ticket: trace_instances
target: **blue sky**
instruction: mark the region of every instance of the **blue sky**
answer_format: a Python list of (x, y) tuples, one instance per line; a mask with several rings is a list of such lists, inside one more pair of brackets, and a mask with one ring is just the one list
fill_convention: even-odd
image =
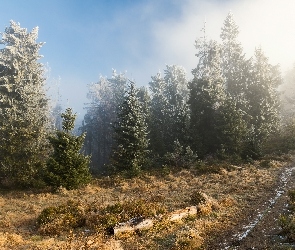
[(39, 26), (39, 42), (46, 42), (40, 52), (44, 57), (42, 61), (50, 70), (48, 81), (52, 98), (56, 99), (58, 88), (65, 107), (70, 106), (83, 117), (83, 103), (88, 102), (86, 95), (88, 91), (87, 84), (98, 81), (100, 75), (111, 76), (112, 68), (120, 72), (127, 72), (127, 76), (136, 81), (138, 85), (147, 85), (151, 76), (164, 69), (166, 64), (177, 64), (185, 67), (190, 78), (190, 72), (196, 65), (194, 42), (201, 34), (200, 30), (206, 20), (208, 37), (218, 39), (223, 22), (228, 12), (232, 11), (240, 28), (240, 40), (249, 58), (253, 54), (254, 48), (261, 45), (273, 64), (280, 63), (284, 71), (295, 62), (295, 20), (293, 12), (295, 8), (295, 0), (166, 0), (0, 0), (1, 5), (0, 26), (0, 31), (4, 31), (5, 27), (9, 26), (9, 21), (14, 20), (29, 31), (34, 27)]

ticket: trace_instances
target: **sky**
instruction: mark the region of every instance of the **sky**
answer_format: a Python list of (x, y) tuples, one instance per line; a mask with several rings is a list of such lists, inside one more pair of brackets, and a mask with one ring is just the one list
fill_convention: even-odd
[(41, 60), (48, 70), (47, 77), (48, 95), (54, 101), (60, 99), (64, 109), (71, 106), (78, 115), (81, 120), (85, 112), (85, 104), (91, 101), (87, 99), (88, 85), (99, 81), (100, 76), (111, 77), (113, 68), (119, 73), (126, 72), (127, 77), (136, 82), (138, 86), (147, 86), (152, 76), (165, 69), (166, 65), (176, 64), (181, 65), (186, 69), (188, 80), (192, 77), (191, 70), (197, 66), (196, 50), (194, 46), (195, 40), (202, 35), (201, 29), (206, 21), (206, 31), (208, 38), (220, 41), (220, 32), (227, 14), (231, 11), (240, 30), (239, 39), (248, 58), (252, 56), (256, 47), (262, 48), (272, 64), (280, 64), (283, 73), (292, 67), (295, 62), (295, 0), (289, 0), (0, 0), (1, 7), (0, 24), (0, 31), (3, 32), (11, 19), (30, 31), (38, 25), (39, 29), (38, 42), (45, 42), (39, 53), (44, 56)]

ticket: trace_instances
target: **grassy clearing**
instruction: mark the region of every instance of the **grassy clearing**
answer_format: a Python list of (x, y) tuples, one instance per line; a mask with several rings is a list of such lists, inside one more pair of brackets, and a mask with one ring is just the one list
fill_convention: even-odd
[[(243, 214), (243, 210), (250, 206), (260, 196), (265, 195), (265, 191), (270, 189), (275, 182), (277, 174), (286, 163), (283, 159), (279, 159), (238, 166), (223, 164), (217, 164), (210, 166), (202, 166), (196, 169), (171, 171), (166, 170), (165, 174), (144, 174), (139, 177), (127, 180), (120, 177), (110, 178), (106, 177), (94, 180), (91, 184), (81, 189), (68, 191), (62, 188), (56, 193), (31, 191), (2, 191), (0, 197), (0, 249), (7, 249), (146, 249), (206, 249), (206, 242), (215, 238), (221, 231), (226, 230), (233, 226)], [(160, 213), (157, 209), (161, 209), (163, 216), (158, 219), (150, 230), (146, 230), (113, 236), (108, 234), (104, 229), (121, 220), (125, 220), (139, 213), (148, 218)], [(179, 221), (174, 222), (168, 221), (166, 215), (173, 211), (189, 206), (198, 202), (202, 204), (196, 216), (191, 216)], [(39, 225), (51, 224), (40, 221), (40, 214), (48, 208), (57, 209), (54, 213), (68, 214), (70, 216), (51, 218), (55, 227), (47, 229)], [(207, 194), (207, 202), (202, 203), (202, 199), (197, 193)], [(131, 213), (132, 204), (136, 205), (141, 201), (141, 205)], [(110, 212), (117, 209), (119, 216), (112, 217)], [(68, 213), (66, 209), (70, 203), (74, 209)], [(99, 211), (101, 217), (93, 215)], [(83, 221), (75, 220), (82, 217)], [(58, 229), (57, 225), (64, 226)]]

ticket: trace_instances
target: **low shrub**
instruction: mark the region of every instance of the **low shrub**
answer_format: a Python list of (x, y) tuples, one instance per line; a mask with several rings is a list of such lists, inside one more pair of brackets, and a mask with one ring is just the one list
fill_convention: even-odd
[(87, 219), (87, 223), (90, 227), (100, 231), (105, 230), (109, 231), (112, 228), (117, 224), (121, 222), (125, 222), (133, 218), (140, 218), (138, 217), (144, 218), (153, 217), (157, 215), (165, 212), (166, 210), (164, 206), (154, 202), (148, 202), (144, 200), (140, 199), (135, 201), (127, 201), (123, 203), (117, 203), (112, 205), (108, 205), (108, 206), (98, 211), (93, 211), (88, 214), (90, 215)]
[(191, 205), (195, 205), (196, 206), (201, 204), (205, 202), (206, 200), (206, 199), (202, 193), (198, 191), (195, 191), (191, 194), (190, 199), (190, 203)]
[(49, 207), (44, 209), (38, 217), (37, 220), (37, 224), (39, 227), (39, 233), (47, 235), (56, 235), (62, 233), (60, 232), (69, 231), (74, 228), (80, 227), (85, 225), (85, 212), (83, 208), (80, 203), (70, 200), (66, 204), (54, 207)]
[(128, 221), (134, 218), (143, 218), (152, 217), (156, 215), (164, 213), (166, 210), (164, 206), (159, 203), (146, 201), (141, 199), (140, 200), (128, 201), (121, 203), (117, 203), (104, 207), (100, 207), (98, 203), (96, 202), (82, 206), (79, 202), (69, 201), (64, 205), (45, 208), (38, 217), (37, 220), (38, 229), (39, 233), (46, 235), (58, 235), (66, 231), (68, 232), (76, 228), (83, 227), (96, 231), (103, 232), (109, 232), (116, 224)]

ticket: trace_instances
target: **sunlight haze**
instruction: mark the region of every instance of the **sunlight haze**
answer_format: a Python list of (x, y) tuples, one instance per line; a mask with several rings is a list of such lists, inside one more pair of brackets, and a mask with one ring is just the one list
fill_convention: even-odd
[(39, 26), (39, 42), (46, 42), (40, 53), (45, 57), (41, 60), (50, 69), (48, 82), (52, 98), (57, 100), (57, 88), (59, 90), (64, 108), (70, 106), (83, 117), (83, 104), (88, 101), (86, 97), (88, 91), (87, 84), (98, 81), (100, 75), (111, 76), (112, 68), (120, 72), (127, 72), (127, 76), (132, 79), (139, 85), (147, 85), (151, 76), (164, 69), (166, 64), (175, 64), (184, 66), (190, 79), (190, 72), (197, 64), (196, 51), (193, 42), (202, 35), (201, 30), (206, 21), (206, 33), (209, 39), (219, 40), (220, 31), (227, 14), (231, 11), (240, 31), (239, 39), (248, 58), (252, 56), (255, 48), (261, 46), (273, 64), (280, 64), (283, 73), (290, 68), (295, 61), (295, 17), (294, 13), (295, 1), (291, 0), (231, 0), (223, 1), (187, 0), (179, 1), (173, 0), (121, 1), (117, 0), (107, 1), (103, 0), (99, 1), (58, 0), (44, 1), (31, 0), (25, 1), (11, 0), (2, 2), (2, 13), (0, 17), (0, 27), (2, 32), (8, 26), (10, 19), (19, 22), (21, 26), (30, 30), (34, 27)]

